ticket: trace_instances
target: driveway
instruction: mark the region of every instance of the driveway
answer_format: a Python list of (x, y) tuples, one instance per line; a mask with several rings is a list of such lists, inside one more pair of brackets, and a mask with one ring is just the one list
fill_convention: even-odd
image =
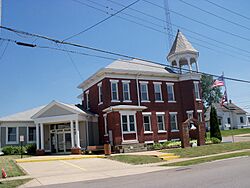
[(231, 141), (235, 142), (239, 142), (250, 141), (250, 134), (240, 134), (242, 135), (238, 135), (223, 137), (222, 140), (224, 142), (233, 142)]
[(166, 170), (166, 167), (155, 166), (149, 165), (132, 165), (110, 160), (108, 159), (102, 159), (95, 158), (91, 159), (69, 160), (65, 160), (42, 162), (37, 162), (19, 163), (20, 166), (34, 179), (28, 183), (20, 187), (31, 187), (45, 185), (58, 184), (74, 182), (99, 179), (117, 177), (129, 175), (140, 174), (144, 173), (157, 171), (162, 170)]

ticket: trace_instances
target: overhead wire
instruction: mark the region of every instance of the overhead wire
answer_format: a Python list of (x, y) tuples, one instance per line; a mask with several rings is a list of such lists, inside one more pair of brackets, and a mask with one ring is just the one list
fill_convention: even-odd
[[(104, 22), (120, 13), (128, 8), (133, 5), (140, 1), (141, 0), (137, 0), (132, 3), (128, 5), (120, 10), (119, 10), (113, 14), (112, 14), (106, 18), (101, 20), (102, 21), (100, 21), (89, 27), (80, 32), (68, 37), (63, 40), (64, 41), (68, 40), (81, 34), (88, 31), (93, 28), (99, 25)], [(76, 0), (71, 0), (74, 1), (78, 1)]]
[[(66, 42), (62, 42), (61, 40), (61, 44), (67, 44), (73, 46), (90, 50), (103, 53), (110, 55), (113, 55), (127, 58), (132, 59), (136, 59), (138, 60), (147, 62), (157, 64), (162, 65), (170, 69), (174, 69), (172, 68), (179, 70), (179, 68), (164, 64), (151, 60), (140, 58), (124, 54), (114, 52), (105, 50), (92, 47)], [(230, 77), (224, 77), (224, 79), (245, 83), (249, 83), (250, 85), (250, 80), (247, 80)], [(193, 72), (199, 73), (205, 75), (209, 75), (215, 77), (219, 77), (220, 75), (213, 74), (204, 72), (196, 71)], [(17, 44), (18, 44), (17, 40), (0, 38), (0, 40), (4, 40), (16, 43)], [(40, 35), (30, 33), (28, 32), (24, 32), (30, 35), (38, 36)], [(53, 42), (56, 41), (60, 41), (56, 39), (54, 39), (49, 40)], [(191, 71), (188, 69), (182, 68), (183, 71)], [(39, 47), (38, 45), (34, 45), (34, 47)], [(45, 37), (43, 38), (49, 38), (47, 37), (43, 36)], [(47, 48), (51, 48), (49, 47), (44, 47)], [(41, 46), (41, 48), (45, 48), (43, 47)], [(19, 43), (21, 43), (20, 41)], [(58, 50), (60, 50), (59, 48)]]
[(222, 6), (216, 3), (211, 1), (212, 0), (203, 0), (215, 6), (227, 11), (235, 15), (239, 16), (248, 20), (250, 20), (250, 17), (248, 17), (244, 15), (232, 10), (227, 8), (224, 6)]

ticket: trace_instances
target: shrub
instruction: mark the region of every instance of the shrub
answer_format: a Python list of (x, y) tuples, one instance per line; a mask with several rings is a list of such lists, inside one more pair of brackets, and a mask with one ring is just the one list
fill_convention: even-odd
[(211, 138), (210, 139), (213, 144), (217, 144), (221, 143), (221, 140), (217, 138), (213, 137)]
[(28, 154), (32, 155), (36, 153), (36, 144), (29, 144), (25, 146), (25, 147), (27, 154)]
[(216, 109), (212, 106), (211, 105), (210, 120), (210, 136), (211, 138), (214, 137), (220, 140), (221, 142), (222, 138), (219, 126), (217, 115)]
[(160, 143), (154, 143), (152, 147), (154, 150), (159, 150), (163, 148), (162, 144)]

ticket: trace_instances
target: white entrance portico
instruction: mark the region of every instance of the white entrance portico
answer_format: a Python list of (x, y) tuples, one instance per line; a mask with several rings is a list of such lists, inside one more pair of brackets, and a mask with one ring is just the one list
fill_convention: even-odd
[(66, 153), (72, 151), (72, 149), (77, 149), (86, 148), (89, 144), (89, 124), (95, 125), (95, 122), (97, 125), (97, 116), (90, 113), (84, 111), (74, 105), (65, 104), (60, 102), (53, 101), (34, 115), (32, 117), (36, 125), (36, 142), (37, 150), (41, 153), (49, 152), (54, 153)]

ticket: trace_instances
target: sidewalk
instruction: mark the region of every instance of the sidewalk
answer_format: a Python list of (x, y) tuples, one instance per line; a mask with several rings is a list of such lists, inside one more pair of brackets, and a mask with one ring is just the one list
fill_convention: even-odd
[(4, 178), (6, 179), (0, 178), (0, 182), (10, 181), (14, 180), (18, 180), (32, 178), (30, 175), (26, 175), (24, 176), (10, 177)]

